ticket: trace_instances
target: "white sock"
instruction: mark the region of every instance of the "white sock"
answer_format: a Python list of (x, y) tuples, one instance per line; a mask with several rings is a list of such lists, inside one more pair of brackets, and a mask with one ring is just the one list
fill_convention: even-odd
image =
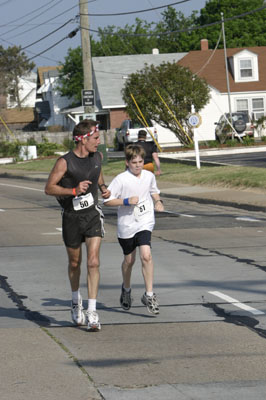
[(152, 297), (153, 296), (153, 292), (146, 292), (146, 294), (148, 297)]
[(88, 309), (89, 313), (91, 311), (96, 311), (96, 299), (88, 299)]
[(130, 288), (125, 288), (123, 284), (123, 288), (128, 294), (130, 292), (131, 288), (129, 287)]
[(81, 297), (80, 293), (80, 289), (76, 290), (78, 291), (72, 291), (72, 301), (74, 304), (78, 304)]

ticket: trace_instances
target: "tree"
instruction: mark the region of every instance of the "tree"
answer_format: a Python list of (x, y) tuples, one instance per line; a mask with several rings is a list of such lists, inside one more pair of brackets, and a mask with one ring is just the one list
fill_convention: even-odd
[[(266, 16), (266, 9), (265, 9), (258, 12), (247, 15), (245, 17), (234, 19), (225, 23), (226, 42), (227, 48), (259, 46), (265, 46), (266, 44), (265, 22)], [(206, 25), (221, 20), (221, 12), (223, 12), (225, 19), (251, 11), (265, 5), (264, 0), (209, 0), (200, 12), (200, 16), (195, 21), (196, 25)], [(198, 41), (198, 48), (200, 47), (200, 38), (207, 38), (211, 49), (215, 47), (221, 29), (221, 25), (215, 25), (207, 28), (204, 28), (198, 31), (199, 38)], [(219, 47), (223, 48), (223, 42), (221, 41)]]
[(32, 71), (35, 66), (34, 62), (29, 62), (29, 61), (25, 53), (21, 51), (21, 47), (13, 46), (6, 49), (0, 46), (0, 86), (1, 93), (5, 95), (9, 94), (13, 96), (19, 107), (21, 110), (22, 106), (19, 92), (21, 88), (19, 84), (20, 78), (28, 74)]
[(118, 28), (113, 25), (98, 29), (98, 40), (91, 39), (91, 50), (93, 56), (111, 56), (118, 55), (141, 54), (148, 54), (152, 52), (152, 48), (156, 47), (157, 43), (157, 38), (153, 36), (136, 36), (140, 34), (148, 34), (152, 32), (152, 27), (153, 23), (148, 23), (137, 18), (135, 19), (135, 25), (127, 25), (123, 28)]
[(69, 98), (73, 98), (75, 103), (81, 103), (81, 91), (83, 87), (83, 75), (82, 52), (80, 46), (74, 49), (69, 49), (64, 63), (60, 63), (59, 74), (59, 84), (58, 89), (61, 95)]
[[(137, 73), (131, 74), (127, 80), (124, 88), (122, 92), (123, 98), (126, 104), (128, 113), (132, 118), (136, 119), (137, 110), (134, 101), (131, 96), (132, 93), (145, 118), (153, 120), (162, 126), (171, 130), (174, 132), (182, 144), (189, 144), (192, 133), (187, 121), (188, 116), (191, 110), (192, 103), (197, 111), (201, 110), (208, 102), (210, 97), (208, 85), (204, 80), (194, 75), (190, 70), (175, 63), (164, 63), (156, 67), (152, 65), (146, 67)], [(160, 99), (158, 92), (177, 119), (179, 124), (176, 121)], [(180, 129), (180, 125), (185, 128)]]
[(180, 30), (186, 30), (196, 25), (197, 11), (193, 11), (190, 17), (186, 18), (182, 12), (178, 12), (172, 7), (168, 7), (162, 14), (162, 20), (157, 23), (156, 27), (155, 32), (162, 34), (158, 36), (157, 45), (161, 53), (186, 52), (190, 51), (195, 47), (198, 40), (198, 35), (196, 31), (190, 31), (175, 33), (168, 34), (167, 32), (174, 32)]

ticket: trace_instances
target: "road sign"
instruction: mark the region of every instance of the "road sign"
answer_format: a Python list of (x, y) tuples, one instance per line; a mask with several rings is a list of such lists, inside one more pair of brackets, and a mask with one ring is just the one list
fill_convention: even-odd
[(200, 126), (201, 124), (201, 118), (199, 114), (195, 113), (190, 115), (188, 121), (191, 127), (196, 128)]
[(95, 97), (94, 90), (84, 90), (83, 88), (82, 93), (82, 105), (85, 106), (94, 106), (95, 104)]

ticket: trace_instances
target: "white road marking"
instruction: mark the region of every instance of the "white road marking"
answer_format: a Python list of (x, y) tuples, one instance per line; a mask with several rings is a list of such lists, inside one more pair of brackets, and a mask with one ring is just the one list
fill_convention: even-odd
[(251, 222), (262, 222), (261, 220), (249, 217), (236, 217), (236, 220)]
[(62, 228), (54, 228), (59, 232), (52, 232), (42, 233), (42, 235), (56, 235), (61, 234), (62, 230)]
[(17, 188), (29, 190), (44, 192), (44, 190), (42, 189), (38, 189), (29, 187), (16, 185), (6, 184), (0, 183), (0, 185), (5, 186)]
[(207, 293), (209, 293), (220, 298), (237, 307), (244, 310), (249, 312), (255, 315), (261, 315), (265, 313), (261, 311), (242, 303), (237, 300), (218, 291), (211, 291)]
[(7, 210), (1, 209), (0, 208), (0, 212), (5, 212)]
[(190, 218), (194, 218), (197, 216), (191, 215), (189, 215), (175, 212), (166, 210), (162, 211), (165, 213), (177, 215)]

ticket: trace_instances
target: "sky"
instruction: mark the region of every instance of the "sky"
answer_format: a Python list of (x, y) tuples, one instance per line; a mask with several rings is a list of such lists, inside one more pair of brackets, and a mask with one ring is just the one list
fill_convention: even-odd
[[(79, 0), (0, 0), (0, 13), (1, 17), (0, 30), (0, 43), (4, 48), (15, 45), (21, 46), (27, 57), (33, 61), (37, 67), (41, 66), (56, 65), (60, 62), (64, 62), (66, 56), (69, 48), (75, 48), (81, 44), (80, 31), (71, 39), (65, 37), (79, 26), (77, 17), (79, 10)], [(131, 12), (131, 14), (116, 16), (102, 16), (91, 15), (89, 18), (90, 29), (96, 30), (100, 27), (103, 28), (109, 25), (114, 25), (117, 27), (123, 27), (127, 24), (132, 25), (135, 23), (135, 19), (139, 18), (148, 22), (158, 22), (161, 18), (161, 14), (167, 7), (142, 13), (143, 10), (169, 5), (176, 2), (172, 0), (129, 0), (83, 0), (88, 2), (89, 14), (110, 14)], [(171, 6), (178, 11), (183, 12), (186, 17), (190, 15), (194, 9), (199, 12), (204, 6), (207, 0), (183, 0), (183, 3)]]

